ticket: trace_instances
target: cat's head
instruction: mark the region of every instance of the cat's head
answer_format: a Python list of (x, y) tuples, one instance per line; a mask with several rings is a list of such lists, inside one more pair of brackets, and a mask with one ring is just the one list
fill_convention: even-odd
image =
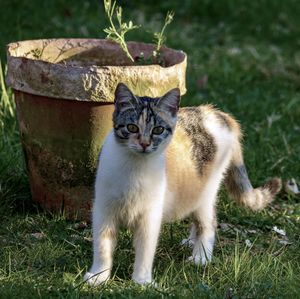
[(117, 141), (131, 151), (135, 153), (143, 154), (158, 153), (162, 152), (170, 141), (175, 128), (180, 99), (180, 92), (178, 88), (172, 89), (163, 96), (159, 98), (141, 97), (134, 95), (126, 85), (122, 83), (119, 83), (115, 92), (115, 108), (113, 116), (114, 133)]

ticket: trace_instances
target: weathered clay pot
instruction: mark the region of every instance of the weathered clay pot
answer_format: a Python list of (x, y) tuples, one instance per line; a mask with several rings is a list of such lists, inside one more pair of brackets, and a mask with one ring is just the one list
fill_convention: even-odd
[[(133, 65), (117, 44), (105, 40), (87, 39), (53, 39), (49, 40), (35, 40), (12, 43), (8, 45), (8, 65), (7, 82), (14, 90), (21, 140), (25, 155), (33, 200), (49, 211), (64, 211), (69, 218), (89, 219), (94, 188), (93, 187), (99, 150), (107, 133), (111, 130), (111, 117), (113, 110), (114, 91), (118, 82), (123, 82), (129, 86), (136, 95), (157, 97), (162, 95), (172, 88), (179, 87), (182, 95), (186, 92), (185, 85), (186, 55), (180, 51), (164, 48), (161, 54), (166, 66), (162, 67), (158, 65)], [(154, 45), (130, 42), (129, 49), (135, 58), (143, 52), (145, 57), (150, 56)]]

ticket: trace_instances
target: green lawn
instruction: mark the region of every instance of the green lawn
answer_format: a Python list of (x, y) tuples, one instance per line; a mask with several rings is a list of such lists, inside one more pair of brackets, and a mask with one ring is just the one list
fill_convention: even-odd
[[(218, 206), (219, 227), (213, 262), (209, 266), (197, 268), (185, 261), (189, 254), (189, 249), (179, 244), (187, 235), (189, 225), (187, 221), (163, 226), (155, 262), (155, 276), (157, 287), (140, 287), (129, 281), (133, 260), (132, 241), (130, 233), (126, 231), (121, 232), (114, 262), (114, 279), (101, 287), (93, 289), (82, 284), (82, 276), (91, 263), (92, 250), (90, 226), (81, 225), (66, 220), (63, 216), (46, 214), (36, 208), (30, 199), (30, 193), (20, 145), (11, 90), (6, 88), (0, 78), (0, 235), (0, 298), (193, 298), (300, 298), (300, 200), (284, 193), (280, 194), (272, 205), (262, 212), (256, 213), (241, 208), (227, 198), (226, 193), (222, 189)], [(198, 105), (202, 103), (213, 103), (219, 108), (233, 114), (241, 123), (244, 133), (245, 158), (250, 177), (254, 185), (261, 184), (267, 177), (280, 176), (284, 181), (292, 177), (300, 184), (300, 2), (296, 0), (269, 0), (255, 1), (243, 0), (155, 1), (121, 1), (126, 16), (151, 31), (160, 29), (167, 10), (173, 9), (176, 13), (174, 22), (167, 29), (167, 46), (183, 50), (188, 54), (187, 93), (182, 100), (182, 105)], [(105, 37), (101, 30), (105, 23), (102, 6), (96, 1), (77, 1), (65, 0), (41, 1), (33, 0), (29, 1), (3, 0), (1, 4), (0, 57), (5, 71), (5, 43), (26, 39), (58, 37)], [(130, 34), (130, 39), (151, 42), (151, 34), (139, 30)], [(286, 238), (271, 230), (275, 226), (286, 231)]]

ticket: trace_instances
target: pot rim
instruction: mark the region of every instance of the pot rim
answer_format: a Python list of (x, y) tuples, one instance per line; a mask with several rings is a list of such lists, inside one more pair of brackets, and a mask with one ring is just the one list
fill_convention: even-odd
[[(99, 47), (108, 53), (112, 53), (112, 59), (119, 59), (120, 49), (118, 44), (109, 40), (81, 38), (55, 38), (51, 39), (37, 39), (8, 43), (7, 51), (8, 70), (6, 80), (7, 84), (17, 90), (38, 95), (56, 98), (86, 101), (113, 102), (115, 86), (120, 82), (127, 84), (135, 94), (142, 96), (147, 95), (153, 97), (159, 97), (172, 88), (178, 87), (183, 95), (186, 91), (185, 84), (185, 76), (187, 55), (183, 51), (162, 47), (162, 54), (169, 57), (169, 61), (175, 61), (167, 66), (162, 66), (158, 64), (142, 65), (133, 65), (123, 52), (122, 63), (127, 65), (103, 65), (91, 62), (84, 64), (87, 58), (83, 55), (87, 53), (95, 55), (90, 59), (103, 59), (99, 55)], [(34, 57), (34, 50), (40, 50), (39, 46), (44, 46), (41, 56), (48, 45), (51, 45), (47, 50), (52, 55), (53, 50), (59, 53), (57, 57), (67, 57), (56, 61), (51, 61)], [(128, 42), (128, 47), (132, 49), (137, 53), (138, 48), (154, 51), (155, 45), (150, 43), (136, 42)], [(66, 50), (58, 46), (66, 46)]]
[[(26, 43), (37, 42), (50, 41), (52, 42), (68, 40), (77, 41), (90, 41), (99, 42), (99, 41), (112, 44), (119, 46), (116, 42), (111, 41), (107, 39), (85, 38), (51, 38), (47, 39), (31, 39), (19, 41), (12, 42), (7, 44), (6, 47), (7, 51), (7, 55), (9, 55), (12, 57), (17, 57), (28, 60), (33, 61), (42, 61), (48, 64), (58, 64), (58, 63), (45, 60), (41, 59), (36, 59), (25, 57), (22, 55), (13, 55), (12, 52), (14, 49)], [(128, 68), (145, 67), (149, 67), (153, 66), (163, 68), (163, 69), (171, 67), (176, 63), (166, 66), (161, 66), (163, 65), (153, 63), (154, 64), (144, 64), (122, 65), (104, 65), (92, 64), (88, 66), (82, 65), (83, 66), (75, 65), (67, 65), (75, 68), (82, 68), (94, 66), (98, 68), (104, 68), (111, 67), (120, 68), (124, 67)], [(182, 59), (177, 62), (178, 63), (183, 62), (187, 54), (182, 50), (178, 50), (174, 49), (164, 46), (160, 47), (164, 51), (172, 51), (178, 55), (182, 55)], [(132, 41), (125, 42), (129, 45), (134, 45), (153, 46), (154, 49), (156, 44), (150, 43)]]

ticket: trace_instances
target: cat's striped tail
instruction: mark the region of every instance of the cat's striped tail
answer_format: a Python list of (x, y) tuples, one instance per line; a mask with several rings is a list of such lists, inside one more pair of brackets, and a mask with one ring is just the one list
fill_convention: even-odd
[(281, 189), (282, 183), (280, 178), (272, 178), (267, 181), (263, 187), (253, 188), (249, 179), (244, 163), (242, 154), (242, 150), (239, 142), (237, 142), (235, 146), (233, 157), (229, 168), (226, 175), (225, 181), (225, 185), (231, 196), (234, 200), (246, 207), (248, 207), (253, 210), (260, 210), (267, 206), (271, 202), (273, 201), (274, 197)]

